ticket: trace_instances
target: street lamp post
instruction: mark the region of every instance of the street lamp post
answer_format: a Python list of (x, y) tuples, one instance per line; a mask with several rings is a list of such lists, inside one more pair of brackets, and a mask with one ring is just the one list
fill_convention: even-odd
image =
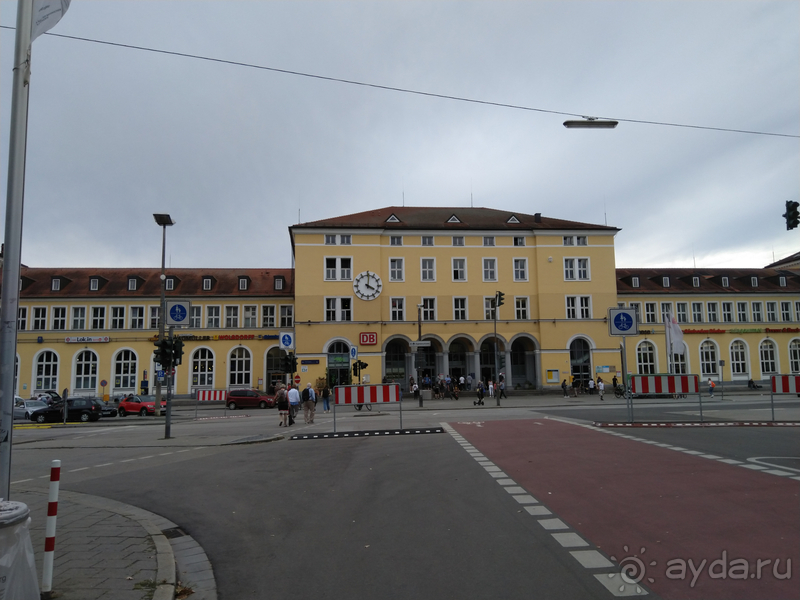
[[(165, 294), (166, 289), (165, 260), (166, 227), (171, 226), (175, 224), (169, 214), (153, 214), (154, 219), (157, 224), (162, 227), (162, 249), (161, 272), (160, 278), (161, 286), (161, 294), (159, 320), (159, 340), (165, 340), (165, 334), (166, 303)], [(156, 374), (156, 387), (155, 416), (161, 416), (161, 398), (162, 394), (161, 385), (161, 380)], [(168, 365), (160, 365), (166, 370)]]
[[(416, 384), (418, 388), (419, 407), (423, 407), (423, 400), (422, 389), (420, 385), (419, 353), (420, 351), (419, 347), (416, 348), (415, 358)], [(421, 341), (421, 328), (422, 318), (421, 320), (423, 304), (417, 304), (418, 312), (418, 340), (416, 341)]]

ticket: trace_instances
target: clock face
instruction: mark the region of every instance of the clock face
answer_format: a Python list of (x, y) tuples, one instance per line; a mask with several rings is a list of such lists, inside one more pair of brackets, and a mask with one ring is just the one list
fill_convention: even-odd
[(375, 273), (364, 271), (356, 276), (353, 283), (353, 288), (357, 297), (363, 300), (373, 300), (379, 296), (382, 290), (382, 282), (379, 276)]

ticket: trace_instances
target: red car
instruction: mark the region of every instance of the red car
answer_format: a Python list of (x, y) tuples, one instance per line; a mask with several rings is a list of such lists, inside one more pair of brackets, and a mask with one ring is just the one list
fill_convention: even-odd
[(227, 394), (226, 404), (227, 408), (233, 410), (237, 408), (253, 407), (266, 408), (275, 408), (275, 400), (274, 396), (270, 396), (265, 393), (258, 390), (248, 389), (238, 389), (232, 390)]
[[(124, 417), (130, 414), (137, 414), (141, 416), (151, 415), (155, 415), (155, 403), (156, 397), (152, 395), (145, 396), (131, 395), (121, 399), (118, 406), (118, 413), (120, 417)], [(166, 401), (162, 399), (161, 404), (162, 410), (166, 410)]]

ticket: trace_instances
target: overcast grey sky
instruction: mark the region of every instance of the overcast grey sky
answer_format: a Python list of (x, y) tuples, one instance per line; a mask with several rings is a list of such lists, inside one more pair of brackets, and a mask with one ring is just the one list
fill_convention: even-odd
[[(178, 223), (167, 232), (167, 263), (175, 267), (291, 267), (289, 225), (386, 206), (481, 206), (620, 227), (616, 240), (617, 267), (759, 267), (800, 250), (800, 230), (785, 231), (784, 202), (800, 198), (800, 1), (345, 2), (74, 0), (68, 12), (50, 32), (376, 84), (576, 114), (788, 134), (782, 137), (623, 122), (614, 131), (565, 130), (565, 116), (420, 96), (190, 58), (43, 35), (33, 45), (22, 262), (30, 266), (149, 267), (161, 265), (161, 230), (152, 219), (153, 212), (169, 212)], [(14, 30), (0, 28), (0, 176), (5, 199)], [(17, 1), (0, 0), (0, 26), (15, 27)]]

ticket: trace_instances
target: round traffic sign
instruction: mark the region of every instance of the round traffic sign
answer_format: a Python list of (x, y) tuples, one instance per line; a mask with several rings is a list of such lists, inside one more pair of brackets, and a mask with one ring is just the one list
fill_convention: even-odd
[(301, 380), (301, 378), (299, 374), (296, 374), (294, 378), (294, 380), (295, 384), (299, 385)]
[(623, 331), (628, 331), (633, 325), (633, 320), (628, 314), (624, 313), (619, 313), (614, 316), (614, 325), (618, 330)]
[(176, 304), (171, 306), (169, 311), (170, 317), (173, 321), (177, 322), (181, 322), (185, 320), (187, 316), (187, 311), (182, 305)]

